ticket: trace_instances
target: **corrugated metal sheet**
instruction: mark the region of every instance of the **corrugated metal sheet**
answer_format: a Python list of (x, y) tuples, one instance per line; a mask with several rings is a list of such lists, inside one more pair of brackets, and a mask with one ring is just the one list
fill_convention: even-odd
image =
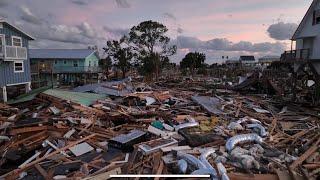
[[(102, 94), (114, 96), (125, 96), (133, 92), (133, 87), (128, 83), (128, 79), (123, 79), (125, 80), (117, 81), (105, 82), (101, 83), (91, 84), (86, 85), (77, 87), (73, 89), (73, 91), (78, 92), (93, 92), (98, 94)], [(111, 87), (116, 86), (119, 84), (125, 83), (126, 81), (126, 87), (122, 90), (120, 91), (114, 88)]]
[(89, 106), (98, 100), (105, 99), (106, 97), (106, 95), (102, 95), (91, 93), (83, 93), (67, 91), (54, 89), (50, 89), (42, 93), (62, 99), (67, 100), (68, 100), (75, 103), (81, 104), (87, 106)]
[(93, 50), (85, 49), (30, 49), (29, 51), (30, 59), (84, 59), (96, 51)]

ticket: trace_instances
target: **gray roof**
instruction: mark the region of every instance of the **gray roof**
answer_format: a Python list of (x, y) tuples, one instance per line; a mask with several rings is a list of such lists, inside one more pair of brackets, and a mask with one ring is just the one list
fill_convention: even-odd
[[(133, 87), (130, 83), (128, 78), (119, 81), (103, 82), (102, 83), (90, 84), (82, 86), (77, 87), (72, 90), (75, 92), (91, 92), (99, 94), (104, 94), (114, 96), (120, 96), (122, 97), (127, 95), (133, 92), (134, 91)], [(125, 88), (121, 91), (119, 91), (114, 88), (111, 87), (115, 85), (121, 84), (122, 83), (126, 83), (126, 88)]]
[(35, 38), (23, 31), (21, 29), (14, 25), (10, 23), (4, 19), (0, 17), (0, 23), (6, 23), (7, 24), (18, 31), (23, 34), (31, 40), (35, 40)]
[(240, 61), (255, 61), (255, 57), (253, 56), (240, 56)]
[(30, 59), (84, 59), (90, 55), (95, 52), (95, 50), (85, 49), (30, 49), (29, 51), (29, 55)]

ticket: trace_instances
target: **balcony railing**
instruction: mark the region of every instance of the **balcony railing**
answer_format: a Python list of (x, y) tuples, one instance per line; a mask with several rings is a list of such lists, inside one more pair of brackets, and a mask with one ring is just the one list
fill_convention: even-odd
[(7, 46), (5, 46), (5, 58), (8, 59), (27, 59), (27, 48), (23, 47)]
[(281, 58), (281, 60), (287, 61), (294, 60), (306, 60), (310, 59), (311, 50), (309, 49), (299, 49), (297, 50), (285, 51)]
[(27, 58), (27, 48), (23, 47), (9, 46), (2, 46), (4, 45), (0, 46), (0, 58), (10, 61), (11, 60), (26, 60)]
[(50, 65), (43, 66), (39, 66), (39, 68), (37, 64), (33, 64), (35, 65), (31, 65), (31, 72), (34, 73), (96, 73), (101, 72), (101, 68), (96, 66), (55, 66), (51, 67)]

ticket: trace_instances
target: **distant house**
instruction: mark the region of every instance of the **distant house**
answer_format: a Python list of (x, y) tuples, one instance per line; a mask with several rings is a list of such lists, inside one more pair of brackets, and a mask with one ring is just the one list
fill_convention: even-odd
[(264, 56), (258, 59), (259, 64), (264, 65), (269, 65), (273, 62), (280, 61), (280, 57), (278, 56)]
[(255, 63), (255, 57), (253, 56), (240, 56), (239, 60), (241, 64), (247, 65), (251, 65)]
[(225, 63), (227, 67), (232, 68), (236, 68), (240, 67), (240, 61), (238, 60), (226, 60)]
[(100, 72), (99, 63), (99, 58), (98, 54), (95, 50), (85, 49), (30, 49), (30, 57), (31, 65), (32, 79), (34, 84), (42, 84), (42, 83), (50, 85), (53, 83), (68, 84), (78, 84), (76, 83), (84, 84), (88, 82), (89, 80), (98, 79), (98, 73)]
[(30, 40), (34, 40), (34, 38), (21, 30), (15, 26), (9, 23), (3, 19), (0, 19), (0, 89), (2, 93), (0, 93), (0, 101), (8, 102), (7, 100), (18, 95), (18, 94), (28, 92), (31, 88), (31, 83), (30, 64), (28, 54), (28, 48)]

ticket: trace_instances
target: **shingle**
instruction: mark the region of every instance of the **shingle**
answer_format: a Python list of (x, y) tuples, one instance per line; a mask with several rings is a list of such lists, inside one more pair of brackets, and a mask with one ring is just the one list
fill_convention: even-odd
[(30, 49), (29, 51), (29, 55), (30, 59), (46, 59), (44, 58), (51, 59), (84, 59), (96, 51), (88, 49)]

